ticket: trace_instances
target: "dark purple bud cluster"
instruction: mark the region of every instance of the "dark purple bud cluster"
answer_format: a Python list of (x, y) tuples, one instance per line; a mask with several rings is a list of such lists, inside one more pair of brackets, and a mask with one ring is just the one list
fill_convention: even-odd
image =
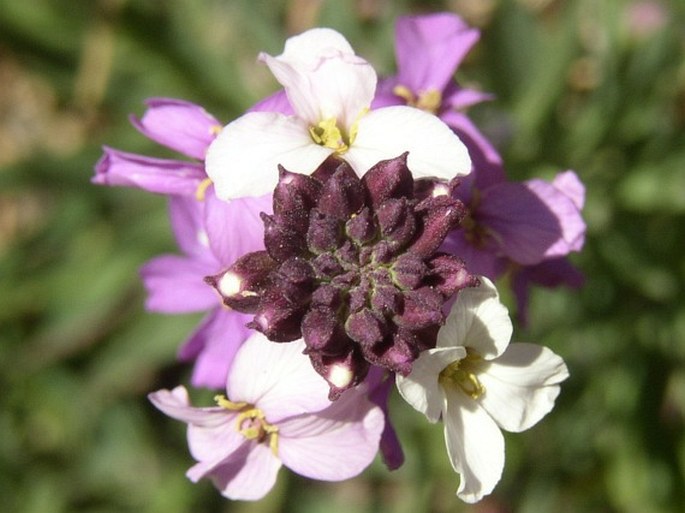
[(448, 184), (430, 180), (413, 181), (406, 155), (379, 162), (360, 179), (346, 161), (331, 156), (310, 176), (290, 172), (280, 167), (280, 179), (273, 196), (274, 215), (263, 215), (266, 250), (245, 255), (223, 273), (207, 279), (221, 294), (226, 305), (239, 311), (255, 314), (251, 327), (260, 331), (273, 341), (287, 342), (303, 337), (314, 368), (330, 383), (332, 399), (363, 380), (370, 363), (407, 376), (420, 351), (434, 347), (438, 328), (444, 321), (443, 304), (460, 289), (478, 283), (458, 257), (437, 251), (448, 232), (458, 226), (466, 211), (462, 203), (452, 198)]

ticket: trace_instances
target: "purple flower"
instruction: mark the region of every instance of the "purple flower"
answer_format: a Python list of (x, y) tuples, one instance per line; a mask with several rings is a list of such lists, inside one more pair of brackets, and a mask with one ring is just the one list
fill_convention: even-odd
[(378, 107), (387, 105), (406, 104), (435, 114), (452, 127), (461, 125), (461, 120), (450, 115), (480, 102), (492, 99), (492, 95), (458, 86), (453, 80), (454, 74), (471, 47), (478, 41), (480, 34), (478, 30), (470, 27), (458, 16), (448, 13), (436, 13), (436, 14), (400, 17), (396, 23), (395, 40), (395, 48), (398, 72), (396, 76), (383, 80), (379, 86), (373, 106)]
[(299, 341), (288, 344), (273, 344), (257, 332), (241, 346), (226, 384), (226, 396), (217, 396), (217, 407), (197, 408), (190, 406), (186, 390), (182, 386), (171, 390), (160, 390), (148, 396), (154, 405), (168, 415), (188, 424), (188, 441), (191, 454), (198, 461), (186, 474), (194, 482), (207, 476), (223, 495), (231, 499), (254, 500), (262, 498), (274, 485), (279, 468), (283, 465), (305, 477), (330, 481), (344, 480), (357, 475), (370, 464), (376, 454), (384, 422), (382, 411), (365, 398), (363, 389), (348, 391), (332, 404), (327, 398), (328, 387), (302, 354), (304, 343)]
[(458, 255), (464, 259), (470, 272), (484, 275), (494, 280), (512, 268), (518, 276), (515, 283), (519, 317), (525, 320), (528, 283), (534, 282), (548, 287), (566, 283), (573, 286), (580, 283), (578, 272), (563, 260), (569, 253), (579, 251), (584, 243), (586, 225), (581, 216), (584, 199), (584, 186), (573, 171), (566, 171), (558, 174), (551, 183), (538, 179), (534, 179), (521, 183), (480, 179), (476, 170), (474, 180), (465, 180), (465, 187), (457, 188), (456, 195), (468, 206), (468, 214), (460, 227), (449, 234), (442, 249)]
[[(128, 153), (105, 147), (103, 156), (96, 165), (96, 173), (92, 180), (95, 184), (138, 187), (155, 193), (187, 195), (202, 191), (201, 185), (207, 178), (203, 165), (199, 162), (152, 158)], [(148, 109), (141, 119), (131, 117), (132, 124), (145, 136), (159, 143), (194, 159), (203, 160), (208, 147), (221, 129), (221, 123), (199, 106), (186, 101), (164, 98), (154, 98), (146, 101)]]
[(229, 203), (217, 200), (211, 187), (206, 191), (205, 200), (201, 202), (190, 196), (170, 196), (170, 217), (175, 236), (183, 255), (162, 255), (151, 260), (141, 270), (141, 275), (148, 294), (146, 305), (148, 310), (170, 314), (188, 313), (211, 310), (180, 350), (179, 357), (185, 361), (196, 360), (191, 382), (196, 386), (219, 388), (224, 386), (227, 373), (235, 353), (251, 331), (245, 326), (251, 317), (223, 307), (220, 299), (212, 289), (205, 284), (204, 277), (220, 271), (244, 253), (263, 248), (263, 228), (258, 212), (270, 209), (271, 197), (239, 199)]
[[(152, 98), (145, 102), (148, 108), (142, 118), (131, 116), (131, 122), (143, 135), (194, 160), (190, 161), (154, 158), (125, 152), (105, 146), (103, 155), (96, 165), (95, 172), (92, 182), (101, 185), (137, 187), (154, 193), (177, 195), (195, 195), (201, 200), (205, 189), (210, 183), (203, 164), (208, 147), (222, 130), (222, 123), (199, 106), (187, 101), (167, 98)], [(249, 110), (254, 111), (277, 112), (290, 113), (291, 109), (283, 92), (279, 92), (262, 100)]]
[(281, 169), (279, 182), (274, 192), (273, 216), (263, 215), (266, 250), (245, 255), (226, 271), (208, 279), (232, 309), (256, 314), (250, 326), (262, 332), (271, 340), (285, 342), (303, 337), (313, 366), (331, 384), (331, 398), (362, 382), (371, 364), (406, 375), (419, 352), (434, 345), (437, 328), (444, 320), (443, 305), (457, 290), (476, 283), (459, 258), (436, 251), (449, 231), (458, 225), (463, 215), (462, 203), (451, 197), (449, 185), (431, 180), (414, 181), (404, 155), (376, 164), (360, 179), (347, 162), (336, 157), (329, 158), (310, 177)]

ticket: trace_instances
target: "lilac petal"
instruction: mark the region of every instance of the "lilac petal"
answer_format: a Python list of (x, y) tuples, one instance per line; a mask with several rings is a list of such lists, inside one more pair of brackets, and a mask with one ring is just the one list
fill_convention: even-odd
[(570, 170), (557, 174), (551, 184), (572, 200), (578, 210), (582, 210), (585, 200), (585, 187), (575, 172)]
[(205, 225), (210, 246), (218, 261), (224, 266), (228, 266), (244, 254), (264, 249), (264, 229), (260, 214), (262, 212), (270, 213), (272, 208), (271, 194), (254, 198), (242, 198), (226, 202), (218, 199), (212, 190), (208, 190), (205, 199), (206, 204), (205, 215)]
[(153, 98), (146, 101), (148, 109), (142, 118), (131, 117), (132, 124), (145, 136), (167, 147), (193, 158), (204, 160), (206, 150), (223, 125), (201, 107), (187, 101), (165, 98)]
[(397, 22), (395, 42), (400, 84), (404, 85), (416, 93), (432, 89), (439, 91), (443, 91), (464, 57), (479, 38), (479, 31), (471, 28), (458, 16), (446, 13), (399, 18)]
[(195, 471), (195, 467), (189, 471), (187, 475), (191, 480), (195, 481), (207, 474), (223, 496), (233, 500), (258, 500), (263, 498), (274, 486), (278, 472), (281, 466), (281, 462), (273, 453), (267, 444), (255, 444), (251, 442), (245, 442), (231, 457), (203, 474), (199, 469)]
[(223, 308), (217, 307), (208, 315), (179, 351), (179, 358), (186, 361), (196, 359), (191, 380), (192, 385), (196, 387), (205, 387), (213, 389), (224, 389), (229, 370), (233, 362), (235, 355), (242, 344), (252, 333), (245, 325), (250, 321), (251, 316)]
[(526, 184), (512, 183), (501, 183), (488, 188), (482, 192), (481, 201), (478, 211), (479, 221), (493, 231), (502, 250), (507, 256), (519, 264), (532, 265), (552, 256), (563, 256), (569, 252), (568, 238), (579, 233), (584, 226), (572, 201), (548, 183), (536, 180)]
[(490, 245), (482, 247), (477, 247), (472, 244), (466, 236), (466, 232), (462, 229), (458, 229), (450, 232), (444, 242), (439, 249), (439, 251), (458, 256), (463, 259), (469, 272), (476, 275), (483, 275), (495, 281), (505, 270), (502, 260), (498, 255), (494, 246)]
[(302, 353), (305, 348), (304, 342), (300, 340), (288, 343), (277, 343), (269, 341), (262, 333), (256, 333), (246, 340), (236, 356), (227, 381), (227, 395), (234, 401), (246, 401), (263, 410), (269, 422), (278, 423), (282, 418), (309, 412), (319, 411), (327, 407), (330, 403), (328, 399), (328, 385), (313, 369), (308, 358)]
[[(204, 218), (205, 202), (199, 201), (193, 196), (172, 195), (169, 199), (169, 214), (172, 228), (177, 242), (180, 248), (186, 255), (196, 257), (203, 259), (212, 260), (213, 256), (209, 246), (209, 241), (207, 233), (204, 227)], [(219, 262), (216, 262), (216, 267), (220, 266)]]
[(345, 393), (328, 408), (315, 414), (307, 414), (285, 419), (280, 423), (279, 454), (285, 466), (297, 473), (306, 477), (330, 481), (344, 480), (358, 475), (370, 464), (378, 450), (379, 440), (384, 427), (384, 416), (381, 410), (370, 402), (358, 391), (352, 390)]
[(384, 107), (396, 105), (406, 105), (406, 99), (397, 96), (393, 91), (398, 84), (399, 86), (397, 77), (390, 77), (386, 78), (383, 78), (379, 80), (374, 98), (371, 105), (371, 109), (373, 110)]
[(179, 386), (170, 391), (165, 389), (159, 390), (148, 395), (148, 399), (161, 411), (167, 415), (175, 419), (186, 423), (209, 428), (217, 428), (227, 423), (230, 419), (226, 414), (235, 415), (220, 407), (198, 408), (191, 406), (187, 391), (183, 386)]
[(102, 185), (135, 187), (155, 193), (189, 195), (194, 194), (206, 175), (201, 165), (182, 161), (147, 157), (104, 147), (104, 154), (95, 167), (96, 174), (92, 179), (93, 183)]
[(294, 111), (289, 102), (285, 90), (282, 89), (271, 95), (261, 100), (248, 109), (248, 112), (278, 112), (287, 115), (295, 115)]
[(441, 119), (453, 129), (460, 139), (466, 146), (472, 162), (472, 173), (461, 180), (462, 184), (456, 190), (457, 197), (467, 203), (470, 199), (470, 187), (476, 187), (481, 190), (497, 183), (505, 181), (505, 175), (502, 158), (492, 144), (480, 131), (465, 114), (454, 111), (447, 111), (439, 115)]
[(496, 99), (493, 94), (472, 89), (462, 88), (456, 85), (450, 84), (444, 94), (443, 105), (457, 111), (461, 111), (472, 106), (486, 101), (490, 101)]
[(214, 291), (204, 281), (204, 277), (214, 271), (211, 261), (207, 261), (173, 255), (162, 255), (147, 262), (140, 270), (141, 277), (148, 294), (145, 305), (148, 310), (158, 312), (171, 314), (201, 311), (217, 306), (219, 300)]

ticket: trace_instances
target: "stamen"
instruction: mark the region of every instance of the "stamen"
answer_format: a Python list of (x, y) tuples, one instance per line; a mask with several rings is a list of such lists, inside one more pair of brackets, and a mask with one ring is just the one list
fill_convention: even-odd
[(207, 188), (212, 185), (212, 180), (209, 178), (205, 178), (198, 186), (196, 190), (195, 195), (197, 201), (204, 201)]
[(336, 118), (330, 118), (319, 122), (317, 126), (309, 128), (310, 134), (315, 143), (334, 150), (339, 154), (342, 154), (347, 151), (349, 147), (345, 142), (341, 130), (338, 128)]
[(236, 420), (236, 430), (248, 440), (256, 440), (257, 444), (265, 441), (268, 436), (268, 443), (274, 455), (277, 456), (278, 448), (278, 427), (268, 423), (262, 410), (251, 405), (245, 402), (233, 402), (222, 395), (217, 395), (214, 398), (218, 405), (228, 410), (240, 412)]
[(220, 125), (213, 125), (210, 129), (209, 131), (211, 135), (213, 135), (217, 136), (223, 129), (224, 128)]
[(418, 97), (406, 86), (402, 85), (398, 85), (393, 88), (393, 93), (406, 101), (407, 105), (435, 114), (439, 109), (442, 103), (442, 96), (441, 92), (435, 89), (430, 89), (419, 92)]
[(477, 376), (476, 364), (483, 359), (479, 355), (467, 349), (467, 355), (464, 359), (453, 362), (440, 372), (438, 381), (443, 387), (455, 384), (472, 399), (476, 400), (486, 392), (485, 388), (479, 380)]

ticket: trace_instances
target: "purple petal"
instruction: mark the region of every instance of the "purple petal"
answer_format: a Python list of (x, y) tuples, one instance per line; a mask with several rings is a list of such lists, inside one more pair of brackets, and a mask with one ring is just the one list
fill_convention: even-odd
[[(404, 461), (404, 454), (395, 430), (389, 418), (388, 403), (389, 395), (394, 388), (395, 379), (393, 375), (377, 367), (372, 367), (369, 373), (367, 380), (370, 386), (369, 399), (381, 409), (384, 415), (385, 422), (384, 429), (381, 435), (380, 444), (380, 449), (383, 460), (389, 470), (394, 470), (400, 467)], [(379, 382), (374, 384), (371, 382), (380, 378)], [(381, 374), (386, 374), (385, 379)]]
[(213, 289), (204, 282), (204, 277), (216, 270), (212, 266), (212, 262), (172, 255), (162, 255), (147, 262), (141, 269), (140, 274), (148, 294), (145, 305), (148, 310), (167, 314), (186, 313), (206, 310), (219, 305), (219, 300)]
[(469, 272), (475, 275), (483, 275), (495, 281), (502, 273), (504, 269), (496, 247), (490, 244), (483, 247), (476, 247), (467, 238), (463, 229), (453, 230), (438, 250), (455, 255), (463, 259)]
[(566, 255), (571, 250), (570, 243), (574, 242), (584, 230), (584, 225), (577, 209), (571, 200), (552, 185), (540, 180), (532, 180), (524, 184), (514, 183), (501, 183), (488, 188), (482, 192), (481, 203), (476, 214), (478, 222), (492, 230), (503, 252), (515, 262), (525, 265), (534, 265), (547, 258)]
[(145, 136), (167, 147), (193, 158), (204, 160), (207, 148), (223, 125), (201, 107), (187, 101), (165, 98), (151, 98), (146, 101), (148, 109), (142, 118), (131, 117), (132, 124)]
[(155, 193), (189, 195), (194, 194), (201, 183), (206, 177), (203, 167), (198, 164), (174, 160), (153, 158), (120, 151), (107, 147), (103, 147), (104, 154), (95, 167), (96, 174), (92, 179), (93, 183), (102, 185), (135, 187)]
[(271, 95), (261, 100), (248, 109), (248, 112), (252, 111), (255, 112), (278, 112), (287, 115), (294, 115), (295, 113), (288, 100), (285, 90), (282, 89)]
[(432, 89), (439, 91), (443, 91), (464, 57), (479, 38), (479, 31), (468, 27), (458, 16), (446, 13), (399, 18), (396, 25), (395, 45), (399, 73), (398, 82), (416, 93)]
[(271, 195), (252, 198), (244, 198), (227, 201), (218, 199), (211, 188), (206, 191), (205, 226), (210, 246), (218, 261), (224, 266), (229, 266), (242, 255), (255, 251), (264, 249), (264, 227), (260, 216), (261, 212), (270, 213), (272, 208)]
[(449, 84), (444, 94), (443, 105), (444, 109), (448, 107), (456, 111), (460, 111), (477, 104), (487, 101), (491, 101), (495, 99), (494, 94), (471, 89), (462, 88), (454, 84)]
[[(209, 241), (208, 236), (204, 227), (204, 218), (205, 202), (199, 201), (193, 196), (186, 196), (174, 195), (169, 197), (169, 214), (172, 228), (177, 242), (180, 248), (186, 255), (209, 261), (214, 258), (209, 246)], [(220, 267), (219, 262), (216, 262), (216, 268)]]
[(344, 480), (358, 475), (370, 464), (378, 450), (379, 440), (384, 427), (384, 417), (382, 411), (371, 403), (359, 391), (351, 390), (344, 394), (328, 408), (316, 414), (306, 414), (283, 420), (280, 424), (279, 455), (285, 466), (297, 473), (306, 477), (330, 481)]
[(250, 321), (251, 316), (223, 308), (217, 307), (205, 317), (200, 325), (180, 349), (179, 354), (179, 359), (187, 361), (196, 359), (191, 380), (193, 386), (214, 389), (221, 389), (225, 387), (228, 373), (238, 350), (252, 332), (245, 325)]
[(578, 210), (582, 210), (585, 200), (585, 187), (575, 172), (569, 170), (558, 174), (553, 179), (552, 183), (555, 187), (571, 199), (574, 203)]

